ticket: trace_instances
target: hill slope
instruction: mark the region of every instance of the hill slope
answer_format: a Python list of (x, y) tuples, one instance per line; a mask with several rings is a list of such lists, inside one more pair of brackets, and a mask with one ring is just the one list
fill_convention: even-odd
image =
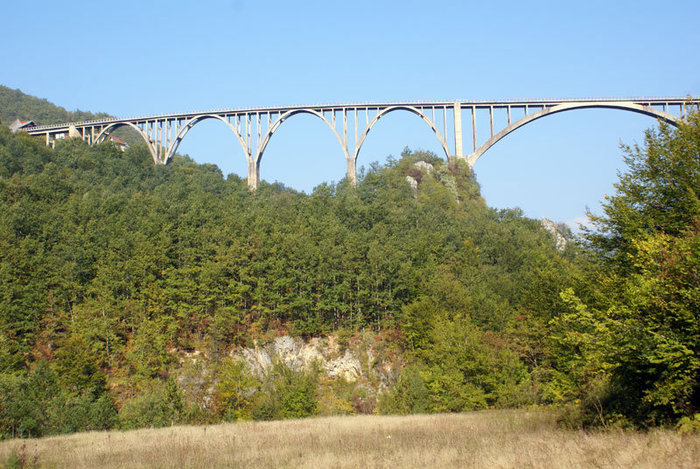
[(8, 125), (16, 119), (25, 120), (32, 120), (38, 125), (80, 121), (106, 118), (111, 117), (105, 113), (94, 113), (77, 110), (68, 112), (65, 108), (57, 106), (45, 99), (41, 99), (24, 93), (18, 89), (14, 90), (10, 88), (0, 85), (0, 120), (4, 125)]
[(685, 430), (697, 429), (698, 389), (697, 268), (700, 255), (698, 199), (700, 115), (693, 115), (675, 132), (666, 127), (646, 135), (646, 147), (629, 150), (630, 174), (624, 175), (601, 223), (603, 231), (588, 236), (589, 248), (585, 253), (573, 242), (560, 252), (552, 235), (518, 210), (493, 210), (485, 205), (472, 171), (463, 164), (448, 164), (431, 153), (405, 151), (400, 159), (372, 165), (353, 188), (345, 182), (320, 185), (309, 195), (265, 183), (254, 193), (236, 175), (224, 180), (219, 169), (178, 156), (167, 166), (152, 164), (147, 148), (133, 146), (123, 153), (110, 143), (90, 147), (80, 139), (66, 139), (51, 149), (31, 137), (0, 126), (0, 437), (205, 422), (365, 413), (427, 413), (548, 404), (568, 405), (570, 424), (639, 425), (678, 423)]
[[(2, 431), (38, 434), (117, 426), (127, 428), (176, 421), (207, 421), (236, 418), (264, 419), (317, 414), (372, 412), (454, 411), (539, 402), (546, 351), (537, 335), (561, 306), (558, 292), (573, 281), (572, 251), (558, 252), (550, 234), (536, 221), (525, 218), (517, 211), (495, 211), (486, 207), (472, 173), (464, 166), (450, 167), (432, 154), (405, 152), (401, 159), (374, 166), (353, 189), (345, 183), (319, 186), (310, 196), (266, 183), (253, 194), (237, 176), (225, 180), (218, 168), (178, 158), (166, 167), (153, 165), (145, 147), (121, 152), (109, 144), (90, 147), (80, 140), (68, 140), (50, 150), (31, 138), (0, 128), (0, 291), (0, 394), (18, 399), (0, 404), (0, 422), (8, 422)], [(360, 380), (349, 384), (280, 363), (258, 377), (226, 359), (233, 349), (260, 344), (285, 334), (307, 338), (335, 334), (342, 349), (356, 350), (359, 361), (368, 365)], [(75, 406), (86, 409), (81, 420), (63, 418)], [(388, 376), (381, 363), (399, 363), (397, 374)], [(27, 421), (27, 403), (27, 399), (36, 415)], [(164, 414), (143, 413), (154, 405)], [(27, 393), (45, 394), (45, 399), (30, 398)], [(409, 175), (416, 183), (415, 192), (407, 181)], [(241, 381), (249, 390), (240, 395)], [(388, 384), (390, 395), (380, 399)]]

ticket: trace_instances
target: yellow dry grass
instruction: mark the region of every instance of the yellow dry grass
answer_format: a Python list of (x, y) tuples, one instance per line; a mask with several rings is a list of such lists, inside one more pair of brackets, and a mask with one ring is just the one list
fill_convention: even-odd
[(11, 454), (23, 451), (29, 461), (36, 457), (40, 467), (57, 468), (205, 468), (237, 467), (264, 468), (394, 468), (399, 467), (472, 468), (620, 468), (696, 468), (700, 466), (700, 435), (681, 436), (671, 431), (633, 432), (596, 432), (568, 431), (557, 428), (549, 412), (518, 410), (396, 417), (384, 416), (334, 417), (274, 422), (255, 422), (196, 427), (177, 427), (121, 432), (97, 432), (30, 440), (11, 440), (0, 443), (0, 462), (6, 461)]

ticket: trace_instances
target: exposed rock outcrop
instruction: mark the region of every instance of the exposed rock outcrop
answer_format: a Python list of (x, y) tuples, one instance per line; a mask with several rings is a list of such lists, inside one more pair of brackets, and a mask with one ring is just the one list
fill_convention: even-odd
[(557, 226), (553, 221), (546, 218), (542, 218), (541, 223), (546, 230), (551, 233), (554, 238), (555, 242), (555, 246), (557, 250), (562, 251), (566, 248), (568, 242), (564, 236), (559, 230)]
[[(404, 363), (401, 350), (391, 341), (374, 332), (366, 332), (343, 336), (334, 335), (306, 340), (284, 335), (261, 343), (255, 339), (251, 346), (234, 348), (228, 354), (233, 360), (244, 362), (251, 375), (262, 381), (278, 362), (296, 370), (317, 370), (322, 377), (321, 381), (325, 387), (335, 380), (345, 381), (353, 390), (352, 406), (360, 413), (374, 412), (379, 394), (397, 380)], [(214, 403), (214, 395), (216, 391), (218, 364), (203, 351), (186, 352), (173, 350), (169, 353), (179, 356), (179, 365), (175, 373), (179, 389), (183, 391), (186, 400), (208, 410)], [(332, 402), (324, 405), (334, 408)]]
[(310, 369), (315, 366), (322, 370), (326, 376), (333, 378), (342, 378), (349, 382), (356, 382), (363, 374), (363, 368), (358, 357), (346, 348), (341, 355), (338, 343), (329, 338), (314, 338), (307, 342), (299, 338), (294, 338), (287, 336), (282, 336), (261, 347), (256, 342), (253, 347), (233, 351), (231, 356), (238, 357), (244, 360), (253, 374), (259, 377), (264, 376), (277, 360), (294, 369)]

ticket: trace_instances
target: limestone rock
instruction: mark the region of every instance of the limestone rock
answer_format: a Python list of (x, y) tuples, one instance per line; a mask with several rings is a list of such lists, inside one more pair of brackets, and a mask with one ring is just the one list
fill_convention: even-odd
[(567, 244), (567, 240), (558, 229), (556, 224), (552, 221), (546, 218), (542, 218), (541, 223), (546, 230), (551, 233), (554, 238), (555, 242), (555, 246), (557, 250), (562, 251), (566, 248)]
[(434, 169), (433, 165), (424, 161), (417, 161), (414, 165), (414, 167), (418, 168), (425, 171), (428, 174), (432, 174), (432, 173)]
[(260, 348), (256, 343), (253, 348), (244, 348), (233, 353), (245, 361), (253, 374), (260, 377), (266, 375), (275, 362), (280, 362), (296, 370), (308, 369), (318, 365), (329, 377), (342, 377), (349, 381), (354, 381), (360, 376), (361, 370), (359, 360), (351, 355), (348, 350), (342, 357), (330, 359), (331, 351), (324, 340), (316, 338), (306, 343), (301, 339), (283, 336)]
[[(231, 355), (244, 361), (254, 376), (262, 377), (266, 375), (275, 363), (280, 362), (296, 370), (311, 369), (316, 366), (327, 376), (333, 378), (341, 378), (353, 383), (365, 375), (360, 359), (349, 349), (345, 349), (344, 353), (340, 355), (339, 345), (331, 338), (314, 338), (307, 342), (299, 338), (293, 338), (289, 336), (282, 336), (263, 346), (254, 343), (254, 347), (247, 347), (233, 351)], [(368, 370), (375, 366), (373, 359), (372, 363), (368, 363)], [(385, 374), (380, 368), (379, 375), (383, 378)], [(368, 352), (368, 357), (372, 356), (371, 352)]]
[(351, 354), (349, 350), (346, 350), (344, 356), (326, 362), (324, 366), (326, 373), (329, 377), (339, 377), (344, 379), (349, 382), (354, 382), (361, 376), (362, 372), (361, 365), (359, 359)]

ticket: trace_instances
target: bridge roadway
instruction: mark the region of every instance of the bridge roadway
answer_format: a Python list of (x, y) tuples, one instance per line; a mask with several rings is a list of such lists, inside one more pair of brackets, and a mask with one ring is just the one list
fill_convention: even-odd
[[(421, 118), (434, 132), (448, 160), (463, 159), (471, 166), (492, 146), (505, 136), (526, 124), (545, 116), (574, 109), (605, 108), (636, 112), (676, 126), (680, 123), (690, 110), (700, 108), (700, 98), (689, 97), (679, 98), (664, 97), (660, 98), (596, 98), (553, 100), (501, 101), (447, 101), (340, 104), (232, 109), (147, 116), (37, 126), (25, 130), (31, 135), (44, 137), (47, 145), (54, 145), (56, 140), (72, 137), (80, 138), (91, 144), (102, 143), (118, 127), (131, 127), (145, 140), (155, 164), (166, 164), (176, 152), (180, 143), (192, 127), (203, 120), (214, 119), (223, 122), (237, 137), (248, 162), (248, 186), (254, 190), (260, 182), (260, 165), (262, 156), (274, 133), (287, 119), (298, 114), (308, 114), (318, 117), (330, 128), (342, 148), (346, 161), (348, 181), (354, 185), (356, 181), (356, 162), (361, 148), (373, 126), (384, 116), (395, 111), (407, 111)], [(471, 128), (471, 153), (465, 155), (463, 147), (463, 118), (465, 114)], [(488, 127), (488, 137), (483, 142), (478, 139), (477, 122)], [(354, 139), (349, 139), (348, 133), (354, 134)]]

